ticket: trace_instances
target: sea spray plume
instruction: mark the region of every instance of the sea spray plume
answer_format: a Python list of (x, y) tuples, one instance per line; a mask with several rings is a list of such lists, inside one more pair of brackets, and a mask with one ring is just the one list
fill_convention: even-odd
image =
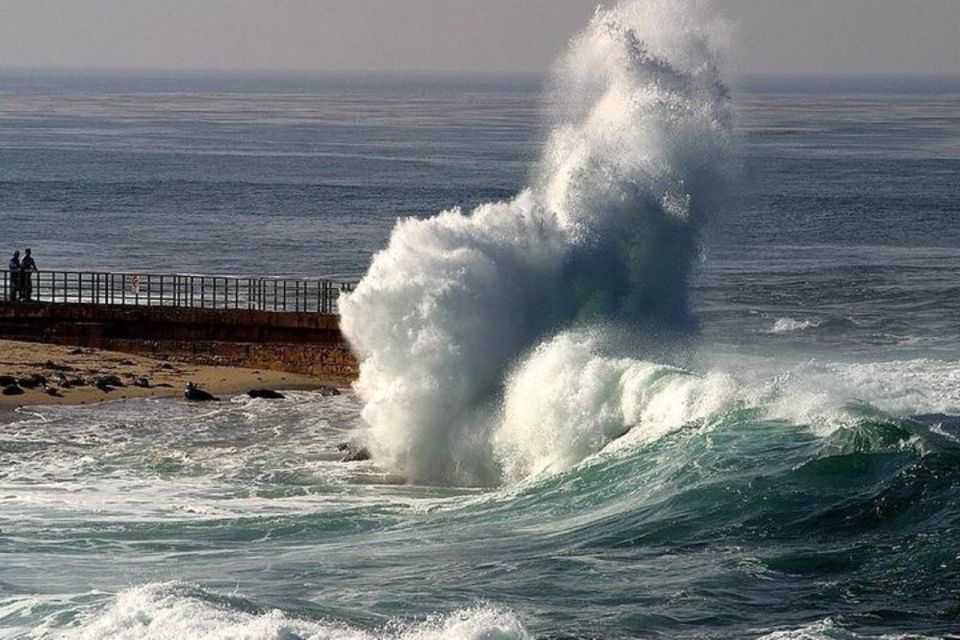
[[(483, 205), (466, 215), (456, 208), (425, 220), (406, 219), (397, 223), (387, 248), (376, 256), (364, 280), (342, 303), (342, 327), (362, 363), (356, 389), (364, 401), (363, 418), (370, 426), (371, 449), (379, 463), (417, 483), (491, 484), (501, 480), (502, 466), (494, 450), (509, 441), (495, 435), (503, 417), (500, 403), (517, 361), (568, 327), (620, 322), (659, 332), (678, 332), (692, 327), (687, 297), (687, 279), (698, 227), (724, 179), (730, 118), (710, 39), (711, 22), (698, 22), (701, 2), (636, 2), (598, 10), (586, 31), (576, 39), (556, 70), (554, 124), (530, 186), (512, 201)], [(602, 348), (604, 340), (592, 338), (590, 345)]]
[(702, 2), (629, 2), (611, 11), (599, 10), (589, 28), (577, 38), (557, 68), (554, 93), (554, 124), (535, 183), (545, 207), (557, 215), (561, 224), (575, 240), (566, 280), (578, 293), (579, 313), (658, 325), (661, 330), (674, 331), (690, 327), (693, 321), (688, 307), (687, 280), (698, 229), (707, 211), (715, 208), (725, 182), (731, 118), (727, 96), (710, 43), (714, 21), (695, 22), (707, 10)]

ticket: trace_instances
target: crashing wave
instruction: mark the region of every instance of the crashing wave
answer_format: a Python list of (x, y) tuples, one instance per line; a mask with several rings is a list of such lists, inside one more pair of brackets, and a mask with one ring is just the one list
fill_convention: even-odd
[[(511, 201), (485, 204), (470, 212), (453, 209), (427, 219), (402, 219), (356, 290), (342, 301), (342, 326), (361, 362), (357, 391), (364, 402), (363, 418), (370, 426), (370, 446), (379, 464), (416, 482), (447, 484), (493, 484), (504, 480), (504, 467), (520, 468), (501, 454), (506, 440), (520, 447), (536, 438), (504, 437), (521, 429), (537, 430), (540, 423), (519, 425), (510, 420), (527, 400), (554, 414), (563, 407), (548, 407), (514, 387), (524, 381), (525, 358), (539, 358), (561, 333), (568, 342), (586, 334), (574, 330), (591, 328), (580, 344), (598, 355), (623, 348), (622, 327), (644, 338), (619, 353), (614, 368), (644, 367), (652, 352), (637, 345), (662, 345), (689, 334), (695, 327), (688, 299), (688, 280), (699, 227), (720, 200), (728, 177), (732, 117), (727, 93), (721, 81), (715, 45), (718, 24), (699, 1), (623, 2), (610, 9), (599, 9), (585, 31), (572, 42), (555, 73), (550, 134), (529, 186)], [(572, 443), (562, 458), (571, 463), (634, 425), (628, 423), (599, 425), (600, 432)], [(543, 397), (559, 398), (550, 380), (541, 380)], [(624, 365), (621, 359), (634, 355), (635, 365)], [(603, 407), (581, 407), (583, 416)]]

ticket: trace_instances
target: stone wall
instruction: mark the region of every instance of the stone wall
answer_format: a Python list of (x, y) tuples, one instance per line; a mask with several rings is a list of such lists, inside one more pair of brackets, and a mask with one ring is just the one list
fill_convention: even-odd
[(182, 361), (270, 369), (315, 375), (341, 383), (349, 382), (356, 378), (358, 366), (340, 332), (338, 315), (182, 308), (38, 303), (16, 304), (0, 303), (0, 338), (98, 348)]

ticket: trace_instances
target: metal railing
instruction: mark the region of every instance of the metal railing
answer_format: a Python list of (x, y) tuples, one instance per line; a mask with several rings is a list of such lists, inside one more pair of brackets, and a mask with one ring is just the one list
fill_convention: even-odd
[(251, 277), (182, 274), (130, 273), (69, 271), (49, 271), (17, 272), (3, 271), (0, 280), (0, 295), (3, 301), (22, 303), (32, 302), (201, 308), (208, 309), (240, 309), (279, 312), (338, 313), (338, 300), (341, 293), (353, 290), (356, 281), (315, 278)]

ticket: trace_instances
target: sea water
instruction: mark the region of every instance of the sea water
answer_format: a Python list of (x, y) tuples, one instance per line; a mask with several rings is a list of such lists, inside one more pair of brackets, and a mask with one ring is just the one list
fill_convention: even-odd
[[(566, 76), (582, 93), (557, 96), (557, 79), (521, 76), (150, 74), (4, 72), (0, 77), (0, 213), (9, 249), (31, 245), (41, 268), (363, 276), (377, 251), (391, 246), (355, 307), (381, 314), (371, 335), (353, 329), (373, 370), (357, 393), (331, 398), (298, 391), (282, 403), (239, 398), (212, 408), (159, 399), (30, 409), (0, 414), (0, 636), (30, 638), (488, 638), (565, 637), (814, 638), (945, 637), (960, 632), (960, 319), (960, 83), (946, 79), (846, 78), (735, 78), (724, 92), (711, 82), (710, 59), (668, 29), (645, 37), (655, 55), (617, 77)], [(628, 39), (591, 42), (589, 32), (557, 73), (594, 56), (636, 51)], [(671, 251), (621, 252), (637, 216)], [(599, 92), (583, 84), (643, 95), (590, 125)], [(336, 444), (370, 438), (377, 460), (341, 464)], [(646, 85), (654, 58), (687, 72)], [(423, 220), (457, 206), (464, 213), (394, 228), (398, 217)], [(544, 149), (576, 150), (577, 172)], [(561, 144), (557, 131), (572, 132), (578, 144)], [(667, 136), (691, 125), (697, 136)]]

